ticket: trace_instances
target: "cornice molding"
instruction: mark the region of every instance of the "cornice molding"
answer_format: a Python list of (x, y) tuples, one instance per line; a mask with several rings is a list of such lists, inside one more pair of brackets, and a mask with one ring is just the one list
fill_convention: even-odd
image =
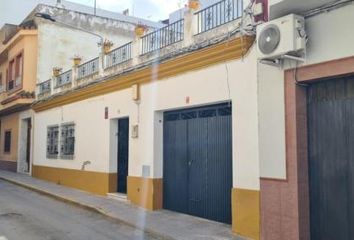
[(177, 75), (203, 68), (223, 62), (242, 58), (248, 52), (254, 41), (254, 37), (248, 36), (243, 36), (230, 40), (183, 55), (160, 63), (157, 70), (151, 66), (132, 72), (113, 77), (111, 79), (88, 86), (81, 89), (75, 90), (59, 96), (54, 97), (50, 99), (35, 103), (33, 106), (34, 111), (39, 112), (53, 108), (80, 101), (105, 94), (128, 88), (135, 84), (147, 84), (152, 81), (151, 76), (154, 75), (154, 80), (162, 80)]

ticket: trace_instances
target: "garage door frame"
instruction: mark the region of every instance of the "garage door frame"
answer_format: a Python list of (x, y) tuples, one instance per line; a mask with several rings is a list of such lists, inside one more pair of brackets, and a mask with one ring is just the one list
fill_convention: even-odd
[(164, 113), (164, 125), (163, 176), (164, 174), (163, 207), (166, 209), (231, 224), (231, 201), (232, 179), (232, 107), (230, 103), (200, 107), (183, 109)]

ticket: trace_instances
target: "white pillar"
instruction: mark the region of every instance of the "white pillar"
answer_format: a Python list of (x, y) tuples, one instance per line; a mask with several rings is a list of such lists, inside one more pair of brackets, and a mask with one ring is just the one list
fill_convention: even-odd
[(137, 37), (133, 40), (131, 48), (132, 60), (132, 65), (135, 66), (139, 64), (140, 55), (142, 51), (142, 42), (140, 37), (136, 36)]
[(191, 9), (186, 9), (184, 13), (184, 37), (183, 46), (186, 47), (192, 45), (194, 41), (194, 35), (197, 34), (198, 28), (197, 16), (195, 14), (196, 11), (195, 11)]

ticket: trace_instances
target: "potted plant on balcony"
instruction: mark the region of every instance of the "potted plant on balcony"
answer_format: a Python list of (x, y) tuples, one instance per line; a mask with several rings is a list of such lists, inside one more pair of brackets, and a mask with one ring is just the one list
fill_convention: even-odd
[(54, 77), (58, 77), (60, 74), (62, 70), (62, 68), (56, 67), (54, 67), (53, 70), (53, 75)]
[(190, 9), (197, 10), (200, 8), (200, 1), (198, 0), (189, 0), (188, 2), (188, 6)]
[(146, 25), (139, 23), (140, 24), (136, 25), (135, 29), (135, 33), (137, 37), (142, 37), (147, 29)]
[(112, 41), (106, 40), (105, 40), (103, 44), (103, 49), (105, 54), (108, 54), (114, 44)]
[(72, 58), (74, 66), (79, 66), (81, 64), (81, 60), (82, 60), (81, 56), (76, 55)]

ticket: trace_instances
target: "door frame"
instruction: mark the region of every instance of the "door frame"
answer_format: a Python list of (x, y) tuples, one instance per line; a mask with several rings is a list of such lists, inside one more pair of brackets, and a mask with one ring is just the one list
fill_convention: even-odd
[[(19, 116), (18, 139), (17, 148), (18, 146), (17, 153), (17, 172), (25, 174), (31, 175), (33, 158), (32, 159), (33, 153), (33, 139), (34, 121), (34, 117), (29, 113), (25, 113), (22, 117), (21, 113)], [(27, 170), (28, 171), (24, 171), (22, 168), (23, 164), (27, 163), (27, 157), (29, 161), (28, 163)], [(30, 121), (31, 126), (29, 130), (28, 125)], [(30, 136), (27, 136), (29, 132)]]
[(127, 195), (128, 186), (127, 185), (127, 179), (126, 182), (126, 191), (125, 193), (119, 192), (119, 176), (118, 172), (119, 164), (119, 140), (120, 136), (119, 135), (119, 122), (122, 120), (127, 120), (128, 122), (127, 145), (128, 143), (127, 160), (127, 165), (128, 163), (127, 170), (127, 178), (129, 175), (129, 163), (130, 153), (129, 155), (130, 147), (130, 120), (129, 116), (125, 116), (127, 117), (121, 117), (116, 119), (117, 124), (116, 139), (117, 152), (116, 159), (117, 165), (116, 169), (117, 175), (117, 184), (116, 191), (121, 194)]
[[(283, 217), (288, 219), (287, 226), (292, 226), (293, 235), (300, 239), (310, 240), (310, 219), (309, 196), (308, 148), (307, 107), (307, 90), (306, 85), (316, 81), (321, 81), (342, 76), (354, 74), (354, 56), (350, 57), (334, 60), (287, 70), (286, 69), (284, 76), (285, 116), (286, 165), (287, 175), (285, 180), (261, 178), (261, 212), (263, 223), (261, 226), (261, 233), (264, 237), (268, 231), (267, 229), (279, 228), (280, 233), (284, 235), (289, 234), (286, 227), (270, 225), (271, 222), (276, 223), (278, 219)], [(281, 189), (284, 194), (291, 195), (291, 198), (281, 198), (281, 194), (274, 195), (273, 189)], [(269, 199), (275, 199), (280, 203), (264, 206)], [(279, 210), (280, 206), (288, 211)], [(289, 212), (294, 213), (289, 217)], [(274, 212), (279, 212), (279, 214), (274, 214)]]

